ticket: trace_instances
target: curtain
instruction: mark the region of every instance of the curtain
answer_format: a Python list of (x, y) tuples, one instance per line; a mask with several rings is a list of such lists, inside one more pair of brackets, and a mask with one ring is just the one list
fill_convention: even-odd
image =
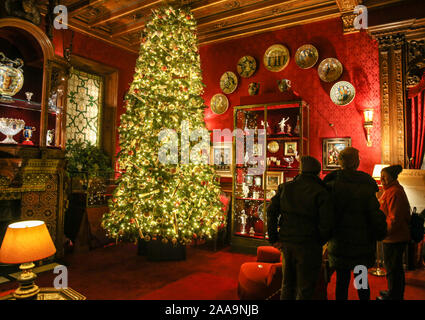
[(408, 113), (409, 125), (411, 122), (410, 138), (411, 148), (410, 164), (410, 168), (415, 169), (420, 169), (422, 165), (424, 158), (425, 125), (425, 121), (424, 117), (425, 113), (425, 73), (420, 83), (415, 87), (410, 89), (408, 95), (408, 108), (410, 111), (410, 113), (408, 109)]

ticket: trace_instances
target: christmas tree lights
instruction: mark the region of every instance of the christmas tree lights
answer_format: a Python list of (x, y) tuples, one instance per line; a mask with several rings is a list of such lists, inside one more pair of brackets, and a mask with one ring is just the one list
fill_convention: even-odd
[[(102, 225), (110, 237), (120, 240), (134, 240), (140, 237), (146, 241), (159, 239), (164, 242), (188, 244), (195, 238), (211, 238), (225, 222), (222, 204), (219, 199), (221, 191), (216, 174), (212, 166), (205, 162), (205, 154), (201, 149), (209, 150), (209, 143), (204, 145), (190, 140), (186, 135), (195, 130), (206, 129), (203, 117), (205, 105), (202, 96), (203, 88), (196, 34), (196, 22), (189, 9), (175, 9), (171, 7), (164, 7), (154, 11), (142, 34), (140, 52), (136, 65), (134, 78), (126, 97), (125, 105), (126, 111), (121, 117), (121, 124), (119, 128), (120, 139), (119, 166), (123, 172), (110, 202), (110, 211), (102, 217)], [(166, 144), (179, 151), (168, 156), (166, 164), (161, 158), (160, 149)], [(180, 145), (182, 141), (187, 141), (188, 145)], [(194, 149), (196, 143), (202, 147)]]

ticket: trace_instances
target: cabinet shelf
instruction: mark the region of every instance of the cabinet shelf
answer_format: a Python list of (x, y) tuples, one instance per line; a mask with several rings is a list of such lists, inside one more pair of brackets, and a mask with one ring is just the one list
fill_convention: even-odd
[[(24, 110), (36, 111), (41, 112), (41, 104), (37, 102), (33, 102), (33, 101), (29, 102), (26, 100), (19, 99), (13, 98), (13, 101), (9, 102), (1, 101), (0, 99), (0, 106)], [(56, 110), (49, 108), (48, 113), (54, 115), (56, 115)]]
[(285, 141), (295, 141), (302, 140), (307, 141), (307, 138), (297, 137), (292, 137), (281, 135), (268, 135), (267, 137), (267, 141), (276, 141), (280, 140)]
[(235, 232), (234, 234), (240, 237), (242, 237), (254, 239), (266, 239), (264, 235), (265, 234), (259, 234), (257, 233), (253, 236), (252, 236), (248, 233), (243, 234), (239, 232)]
[[(258, 201), (263, 202), (264, 200), (264, 198), (256, 198), (258, 199), (252, 198), (236, 197), (237, 200), (241, 200), (254, 201)], [(270, 199), (266, 199), (266, 201), (270, 201)]]

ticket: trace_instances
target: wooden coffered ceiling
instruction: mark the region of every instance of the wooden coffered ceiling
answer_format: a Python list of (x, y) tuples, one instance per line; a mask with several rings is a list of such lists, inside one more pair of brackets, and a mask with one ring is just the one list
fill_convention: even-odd
[[(345, 20), (344, 16), (352, 14), (354, 7), (359, 4), (366, 5), (368, 9), (382, 7), (401, 2), (402, 0), (262, 0), (181, 0), (173, 2), (179, 5), (189, 5), (198, 23), (198, 38), (200, 45), (222, 41), (244, 36), (335, 17), (341, 17)], [(140, 34), (149, 18), (152, 10), (165, 4), (165, 0), (62, 0), (61, 4), (67, 6), (68, 12), (68, 24), (70, 29), (101, 39), (112, 44), (136, 53), (139, 51)], [(48, 0), (41, 0), (39, 5), (42, 13), (46, 13)]]

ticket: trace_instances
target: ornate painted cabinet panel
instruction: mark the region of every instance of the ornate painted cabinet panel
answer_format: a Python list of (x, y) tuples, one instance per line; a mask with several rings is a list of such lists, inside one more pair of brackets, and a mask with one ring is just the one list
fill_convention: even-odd
[[(63, 234), (64, 222), (64, 208), (66, 201), (64, 167), (64, 161), (61, 159), (33, 159), (11, 158), (16, 162), (21, 162), (16, 167), (13, 178), (4, 175), (0, 175), (0, 201), (4, 201), (15, 200), (19, 202), (20, 213), (13, 216), (9, 222), (16, 220), (41, 220), (45, 222), (57, 249), (56, 257), (59, 258), (63, 257), (63, 250), (64, 238)], [(0, 164), (4, 166), (9, 159), (0, 159)], [(7, 222), (5, 217), (1, 217), (3, 222)]]

